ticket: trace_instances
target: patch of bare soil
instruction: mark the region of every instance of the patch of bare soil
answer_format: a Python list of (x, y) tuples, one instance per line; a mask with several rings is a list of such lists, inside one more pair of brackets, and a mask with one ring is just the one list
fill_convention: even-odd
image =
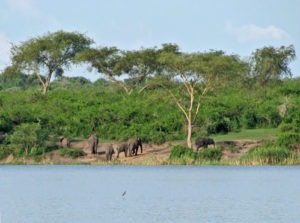
[(260, 145), (261, 145), (262, 141), (260, 140), (254, 140), (244, 139), (242, 140), (237, 140), (225, 141), (217, 142), (216, 146), (217, 145), (223, 148), (223, 152), (222, 159), (226, 160), (235, 159), (239, 158), (241, 156), (247, 152), (251, 149)]

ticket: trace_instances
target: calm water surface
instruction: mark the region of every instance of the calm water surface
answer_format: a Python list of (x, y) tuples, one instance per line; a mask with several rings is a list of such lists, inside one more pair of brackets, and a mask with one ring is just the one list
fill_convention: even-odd
[(214, 166), (204, 167), (182, 166), (160, 166), (156, 167), (134, 166), (0, 166), (0, 223), (83, 223), (106, 222), (208, 222), (248, 223), (300, 222), (300, 167), (296, 166), (288, 167), (225, 167)]

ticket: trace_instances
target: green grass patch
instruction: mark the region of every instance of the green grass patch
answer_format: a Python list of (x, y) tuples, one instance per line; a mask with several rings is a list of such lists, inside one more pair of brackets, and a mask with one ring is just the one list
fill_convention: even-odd
[(211, 136), (214, 140), (219, 141), (229, 140), (248, 139), (260, 140), (265, 139), (269, 139), (276, 138), (277, 136), (278, 130), (273, 128), (274, 129), (244, 129), (239, 132), (231, 132), (227, 134), (223, 135), (213, 135)]

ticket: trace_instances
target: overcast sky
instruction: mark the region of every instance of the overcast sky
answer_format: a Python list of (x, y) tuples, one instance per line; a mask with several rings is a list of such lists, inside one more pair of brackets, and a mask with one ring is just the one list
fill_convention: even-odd
[[(300, 15), (300, 0), (172, 0), (34, 0), (0, 0), (0, 71), (10, 63), (10, 51), (11, 43), (18, 44), (31, 38), (43, 35), (48, 32), (53, 32), (58, 30), (71, 31), (77, 31), (85, 34), (96, 42), (96, 46), (115, 46), (119, 48), (128, 50), (159, 46), (164, 43), (177, 43), (182, 51), (189, 52), (216, 50), (222, 50), (229, 54), (239, 54), (242, 58), (248, 57), (257, 49), (266, 46), (278, 47), (293, 44), (296, 50), (296, 55), (300, 54), (300, 31), (299, 27)], [(66, 75), (73, 76), (84, 76), (92, 80), (99, 78), (98, 74), (90, 73), (84, 69), (73, 68)], [(300, 65), (298, 57), (295, 62), (290, 65), (294, 76), (300, 76)]]

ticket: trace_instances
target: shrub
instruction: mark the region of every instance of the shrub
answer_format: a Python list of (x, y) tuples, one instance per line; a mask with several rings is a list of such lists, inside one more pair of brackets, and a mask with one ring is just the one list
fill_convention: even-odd
[(218, 135), (218, 133), (227, 134), (230, 130), (230, 123), (227, 121), (223, 119), (224, 120), (220, 120), (215, 123), (215, 130)]
[(257, 123), (257, 117), (255, 112), (253, 111), (249, 111), (247, 110), (244, 114), (242, 118), (243, 126), (248, 129), (252, 129), (256, 127)]
[(59, 150), (61, 156), (68, 157), (70, 157), (74, 159), (80, 157), (87, 155), (80, 149), (72, 149), (62, 148), (61, 150), (60, 148), (60, 152)]
[(45, 142), (48, 137), (48, 135), (46, 131), (44, 131), (38, 123), (24, 123), (20, 125), (15, 127), (12, 135), (9, 135), (8, 140), (11, 144), (9, 145), (13, 148), (18, 150), (16, 152), (21, 154), (25, 152), (25, 155), (29, 155), (29, 153), (33, 152), (34, 154), (35, 150), (37, 150), (44, 149), (46, 146)]
[(294, 132), (295, 130), (295, 126), (291, 123), (281, 123), (278, 127), (278, 129), (279, 131), (284, 133), (285, 132)]
[(284, 133), (280, 134), (276, 142), (277, 145), (281, 147), (290, 148), (299, 147), (300, 143), (300, 134), (295, 133), (291, 132), (286, 132), (288, 133)]
[(209, 148), (200, 150), (200, 151), (197, 156), (197, 159), (204, 160), (213, 161), (217, 161), (221, 160), (222, 155), (222, 151), (221, 148), (215, 147), (217, 148)]
[(1, 145), (0, 143), (0, 160), (2, 160), (8, 157), (12, 152), (12, 150), (6, 145)]
[(176, 146), (174, 146), (171, 150), (171, 152), (169, 158), (170, 160), (177, 159), (187, 158), (194, 159), (196, 158), (196, 153), (190, 148), (184, 146), (178, 145)]

